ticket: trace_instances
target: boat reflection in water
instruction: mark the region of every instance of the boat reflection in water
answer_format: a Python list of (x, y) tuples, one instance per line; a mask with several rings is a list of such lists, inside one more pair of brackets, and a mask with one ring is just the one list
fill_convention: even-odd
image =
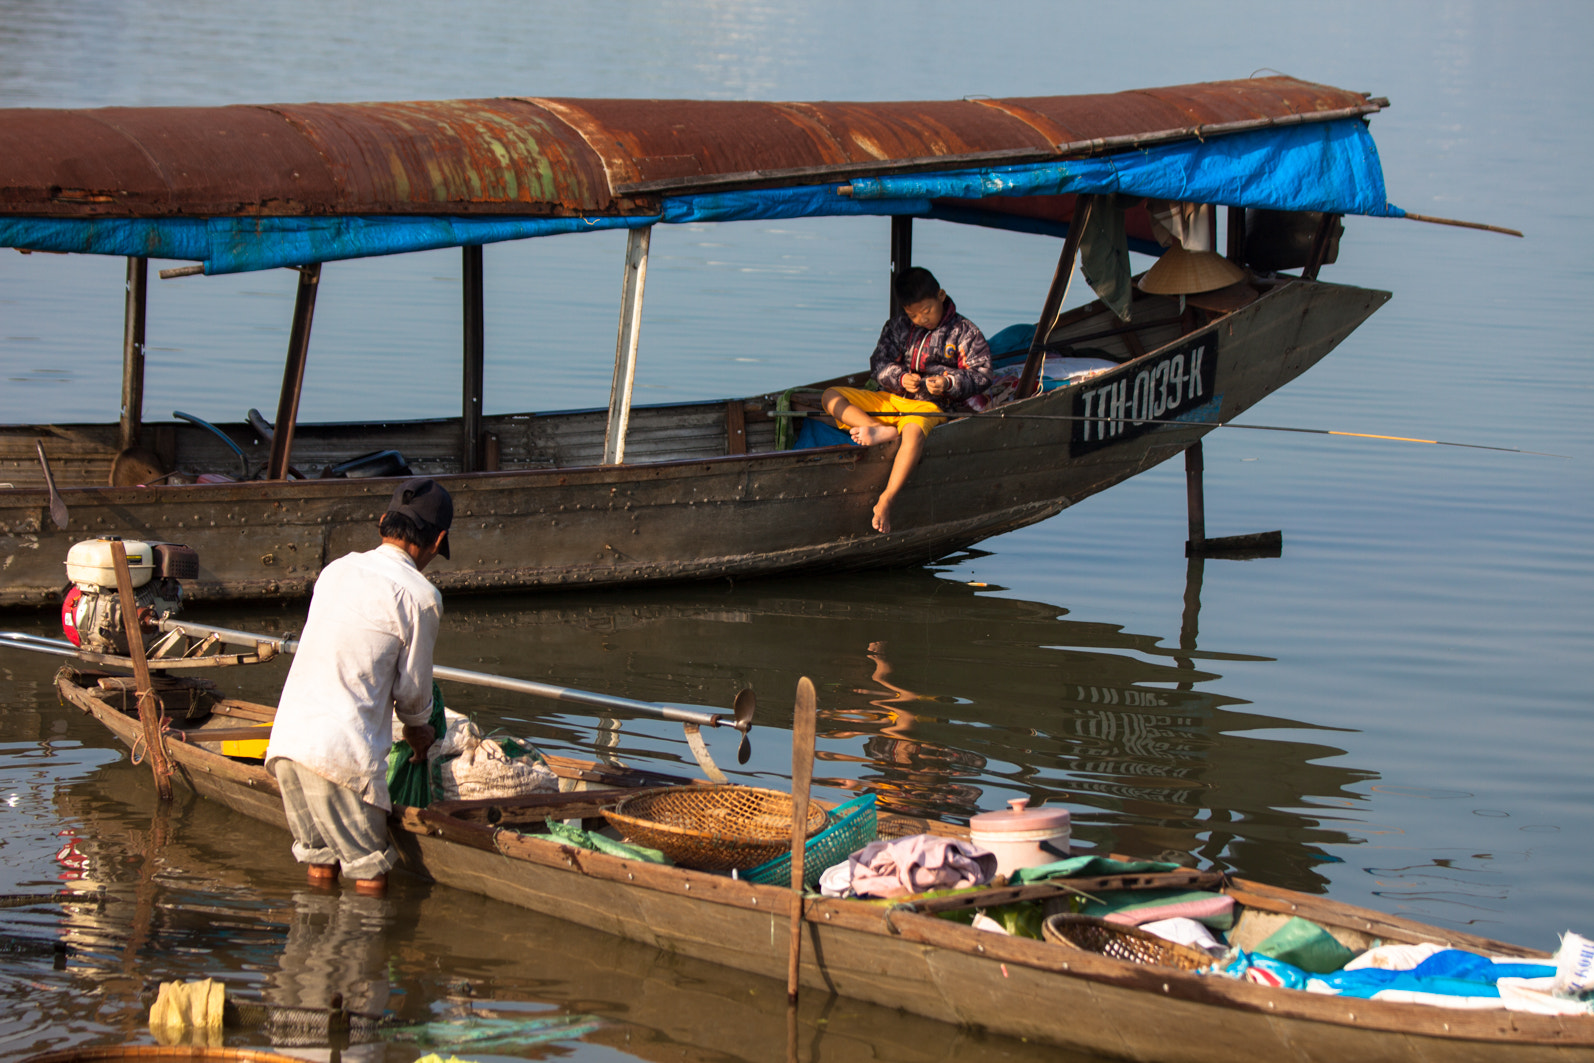
[[(1076, 843), (1135, 854), (1186, 853), (1213, 865), (1298, 890), (1323, 893), (1326, 848), (1352, 841), (1311, 809), (1355, 804), (1370, 774), (1334, 761), (1344, 750), (1297, 736), (1310, 725), (1247, 711), (1245, 701), (1223, 694), (1222, 667), (1267, 668), (1267, 658), (1199, 649), (1196, 644), (1202, 561), (1193, 559), (1177, 636), (1137, 634), (1112, 624), (1070, 619), (1061, 606), (1015, 598), (949, 577), (956, 567), (813, 579), (478, 599), (450, 598), (436, 656), (440, 663), (647, 700), (728, 707), (737, 689), (750, 684), (760, 697), (751, 763), (738, 771), (723, 732), (708, 732), (711, 749), (734, 782), (785, 787), (790, 744), (773, 729), (790, 727), (792, 693), (798, 676), (810, 675), (819, 691), (818, 793), (869, 790), (894, 812), (959, 820), (1018, 796), (1066, 804), (1072, 810)], [(599, 719), (518, 695), (444, 684), (448, 705), (553, 751), (699, 773), (676, 726), (649, 719)], [(196, 619), (250, 628), (298, 629), (303, 614), (283, 608), (198, 614)], [(255, 668), (249, 697), (273, 702), (280, 677)]]
[[(29, 985), (0, 1028), (7, 1043), (41, 1051), (72, 1043), (144, 1041), (147, 1002), (157, 980), (220, 978), (233, 998), (275, 1006), (324, 1008), (336, 993), (352, 1011), (386, 1012), (401, 1028), (333, 1037), (312, 1034), (281, 1015), (268, 1027), (227, 1031), (227, 1047), (307, 1048), (306, 1058), (326, 1059), (328, 1046), (346, 1044), (340, 1059), (354, 1063), (408, 1063), (429, 1051), (479, 1058), (584, 1056), (580, 1042), (642, 1060), (678, 1063), (783, 1063), (789, 1058), (785, 984), (570, 924), (468, 893), (403, 877), (383, 900), (307, 888), (285, 840), (218, 805), (181, 790), (171, 806), (159, 806), (145, 768), (122, 761), (102, 767), (86, 781), (60, 791), (57, 806), (63, 820), (78, 824), (82, 861), (66, 885), (86, 898), (60, 905), (59, 934), (72, 950), (63, 970), (44, 958), (14, 972)], [(964, 1060), (996, 1050), (1013, 1063), (1090, 1063), (1095, 1057), (925, 1021), (900, 1011), (805, 991), (799, 1000), (796, 1059), (916, 1063)]]
[[(1267, 732), (1303, 725), (1247, 712), (1242, 701), (1222, 694), (1222, 663), (1267, 668), (1267, 659), (1197, 649), (1200, 562), (1194, 562), (1178, 637), (1136, 634), (1111, 624), (1068, 619), (1065, 609), (954, 580), (955, 567), (830, 579), (448, 602), (438, 662), (651, 700), (727, 706), (740, 686), (753, 685), (761, 699), (750, 764), (738, 768), (723, 733), (706, 736), (728, 774), (751, 785), (787, 786), (791, 692), (802, 673), (820, 688), (820, 797), (868, 789), (896, 812), (961, 819), (1021, 794), (1068, 805), (1082, 844), (1150, 856), (1171, 850), (1293, 888), (1322, 893), (1325, 849), (1351, 840), (1310, 816), (1312, 806), (1351, 803), (1368, 774), (1325, 762), (1340, 750)], [(55, 789), (59, 819), (77, 838), (61, 868), (72, 887), (103, 892), (97, 901), (61, 905), (57, 935), (73, 949), (65, 971), (30, 962), (30, 1007), (0, 1029), (46, 1048), (138, 1032), (152, 981), (220, 977), (238, 994), (279, 1006), (324, 1007), (335, 992), (354, 1010), (388, 1011), (409, 1024), (525, 1021), (562, 1046), (605, 1045), (641, 1059), (783, 1059), (786, 1052), (785, 986), (406, 878), (382, 901), (309, 891), (283, 837), (184, 791), (169, 809), (158, 810), (146, 768), (118, 760)], [(901, 1061), (956, 1060), (995, 1049), (1019, 1061), (1084, 1058), (931, 1023), (849, 1000), (802, 994), (798, 1055)], [(602, 720), (503, 692), (449, 685), (448, 702), (491, 729), (531, 737), (545, 749), (698, 773), (679, 730), (652, 718)], [(296, 631), (303, 605), (206, 611), (195, 619), (253, 630)], [(282, 662), (227, 672), (241, 696), (274, 702), (286, 668)], [(413, 1040), (354, 1045), (344, 1059), (410, 1060), (418, 1045)], [(105, 736), (40, 693), (38, 707), (89, 745)], [(228, 1034), (232, 1045), (307, 1043), (290, 1029)], [(527, 1044), (492, 1054), (565, 1052)], [(93, 1008), (73, 987), (94, 986)]]

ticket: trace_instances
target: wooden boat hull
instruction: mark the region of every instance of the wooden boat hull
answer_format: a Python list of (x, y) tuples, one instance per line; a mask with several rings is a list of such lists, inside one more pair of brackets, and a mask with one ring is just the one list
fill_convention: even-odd
[[(951, 1023), (1145, 1063), (1232, 1063), (1234, 1059), (1426, 1061), (1594, 1061), (1594, 1016), (1554, 1017), (1499, 1011), (1471, 1011), (1328, 997), (1125, 962), (1036, 941), (984, 933), (937, 917), (857, 901), (809, 900), (804, 910), (802, 985)], [(773, 978), (784, 974), (791, 891), (682, 869), (645, 865), (551, 843), (445, 811), (404, 809), (392, 821), (406, 868), (433, 880), (665, 950)], [(1247, 909), (1279, 922), (1295, 913), (1369, 941), (1433, 941), (1505, 955), (1540, 956), (1544, 954), (1255, 883), (1238, 881), (1226, 888)], [(258, 765), (239, 763), (187, 743), (171, 744), (177, 780), (245, 815), (281, 827), (284, 823), (273, 779)], [(57, 681), (62, 697), (95, 716), (130, 747), (138, 736), (138, 724), (68, 669)]]
[[(457, 422), (424, 422), (406, 433), (416, 470), (443, 476), (456, 501), (452, 560), (439, 560), (428, 576), (446, 592), (624, 584), (922, 564), (995, 535), (1045, 519), (1184, 450), (1220, 421), (1231, 419), (1316, 363), (1389, 297), (1385, 292), (1296, 280), (1276, 285), (1250, 305), (1191, 332), (1173, 329), (1164, 343), (1112, 371), (1124, 415), (1098, 439), (1082, 438), (1081, 395), (1097, 383), (1061, 389), (936, 429), (895, 511), (891, 535), (870, 531), (871, 506), (885, 482), (895, 448), (848, 446), (796, 451), (757, 449), (774, 436), (769, 418), (748, 427), (753, 453), (727, 455), (727, 403), (633, 412), (629, 465), (593, 465), (592, 445), (568, 445), (549, 467), (529, 467), (550, 446), (541, 419), (527, 415), (492, 420), (505, 451), (506, 471), (457, 475)], [(0, 490), (0, 606), (38, 606), (58, 601), (65, 580), (59, 562), (74, 541), (100, 534), (185, 543), (199, 551), (200, 576), (184, 585), (191, 600), (306, 596), (325, 562), (368, 545), (394, 484), (391, 479), (323, 479), (129, 488), (62, 486), (71, 519), (65, 531), (53, 526), (32, 440), (47, 436), (59, 484), (82, 483), (109, 467), (115, 427), (0, 428), (0, 477), (19, 486)], [(374, 426), (303, 426), (295, 453), (357, 449), (385, 438)], [(1168, 382), (1168, 360), (1204, 344), (1208, 374), (1199, 401)], [(182, 446), (220, 468), (230, 459), (218, 442), (193, 428)], [(603, 413), (572, 415), (573, 428), (601, 444)], [(1078, 333), (1100, 320), (1100, 307), (1070, 316)], [(684, 446), (706, 456), (650, 461), (649, 454), (680, 454)], [(670, 443), (684, 435), (712, 441), (712, 457), (698, 443)], [(1177, 389), (1180, 411), (1164, 410)]]

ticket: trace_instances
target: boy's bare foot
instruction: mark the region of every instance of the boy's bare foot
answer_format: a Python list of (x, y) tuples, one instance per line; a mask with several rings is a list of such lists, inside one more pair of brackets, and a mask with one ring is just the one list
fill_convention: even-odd
[(307, 869), (307, 876), (309, 885), (321, 887), (331, 887), (336, 883), (339, 871), (338, 864), (308, 864)]
[(882, 495), (874, 507), (872, 525), (875, 530), (882, 533), (888, 533), (890, 529), (890, 516), (889, 511), (893, 499)]
[(355, 889), (357, 893), (365, 895), (379, 897), (385, 894), (387, 883), (387, 874), (383, 873), (371, 879), (356, 880)]
[(886, 425), (867, 425), (869, 426), (853, 427), (850, 433), (852, 440), (859, 445), (869, 446), (889, 442), (898, 437), (898, 430), (894, 427)]

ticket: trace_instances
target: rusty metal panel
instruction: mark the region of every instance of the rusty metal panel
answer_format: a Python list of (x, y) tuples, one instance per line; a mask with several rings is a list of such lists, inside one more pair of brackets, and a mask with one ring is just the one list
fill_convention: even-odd
[(318, 153), (279, 116), (261, 108), (238, 106), (214, 108), (111, 108), (88, 111), (19, 110), (0, 113), (0, 210), (17, 214), (137, 216), (234, 214), (255, 212), (298, 213), (324, 195), (330, 181)]
[(1059, 145), (1078, 141), (1143, 135), (1235, 122), (1283, 119), (1302, 114), (1379, 109), (1365, 94), (1300, 81), (1286, 76), (1207, 83), (1087, 96), (1016, 98), (996, 102), (1036, 116), (1048, 124)]
[(571, 128), (544, 109), (520, 100), (470, 100), (399, 103), (294, 105), (275, 108), (326, 161), (340, 213), (416, 213), (495, 212), (519, 214), (597, 212), (611, 207), (606, 171), (595, 153)]
[[(643, 196), (773, 184), (798, 184), (918, 169), (949, 169), (1007, 161), (1031, 161), (1183, 136), (1206, 127), (1373, 111), (1382, 103), (1354, 93), (1280, 76), (1098, 95), (894, 103), (502, 99), (399, 103), (0, 111), (0, 214), (46, 217), (253, 216), (423, 214), (578, 215), (652, 213), (658, 202)], [(1082, 147), (1079, 142), (1102, 139), (1120, 143)]]
[(444, 213), (572, 213), (606, 211), (613, 206), (602, 162), (573, 130), (546, 112), (517, 100), (383, 104), (311, 104), (281, 107), (115, 108), (87, 111), (16, 110), (0, 112), (0, 212), (41, 216), (114, 216), (118, 217)]

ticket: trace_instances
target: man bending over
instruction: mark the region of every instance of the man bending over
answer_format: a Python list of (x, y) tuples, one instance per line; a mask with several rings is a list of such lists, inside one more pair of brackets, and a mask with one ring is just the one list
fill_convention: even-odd
[(386, 778), (393, 715), (403, 724), (403, 737), (421, 762), (435, 737), (429, 722), (433, 699), (433, 652), (442, 613), (441, 593), (421, 574), (434, 557), (448, 558), (453, 506), (449, 493), (432, 478), (415, 478), (400, 484), (379, 524), (380, 547), (346, 555), (326, 565), (316, 582), (305, 628), (282, 691), (265, 762), (278, 780), (292, 834), (294, 856), (305, 865), (311, 885), (332, 886), (341, 872), (354, 881), (356, 892), (381, 895), (398, 854), (389, 837), (387, 819), (391, 804)]
[(957, 312), (954, 304), (928, 270), (914, 266), (893, 279), (894, 291), (902, 310), (886, 321), (869, 365), (879, 391), (831, 387), (821, 397), (821, 407), (843, 427), (850, 428), (853, 442), (868, 446), (900, 440), (885, 489), (874, 506), (872, 526), (882, 534), (891, 530), (889, 511), (921, 455), (927, 434), (955, 404), (986, 390), (991, 382), (989, 346), (978, 328)]

